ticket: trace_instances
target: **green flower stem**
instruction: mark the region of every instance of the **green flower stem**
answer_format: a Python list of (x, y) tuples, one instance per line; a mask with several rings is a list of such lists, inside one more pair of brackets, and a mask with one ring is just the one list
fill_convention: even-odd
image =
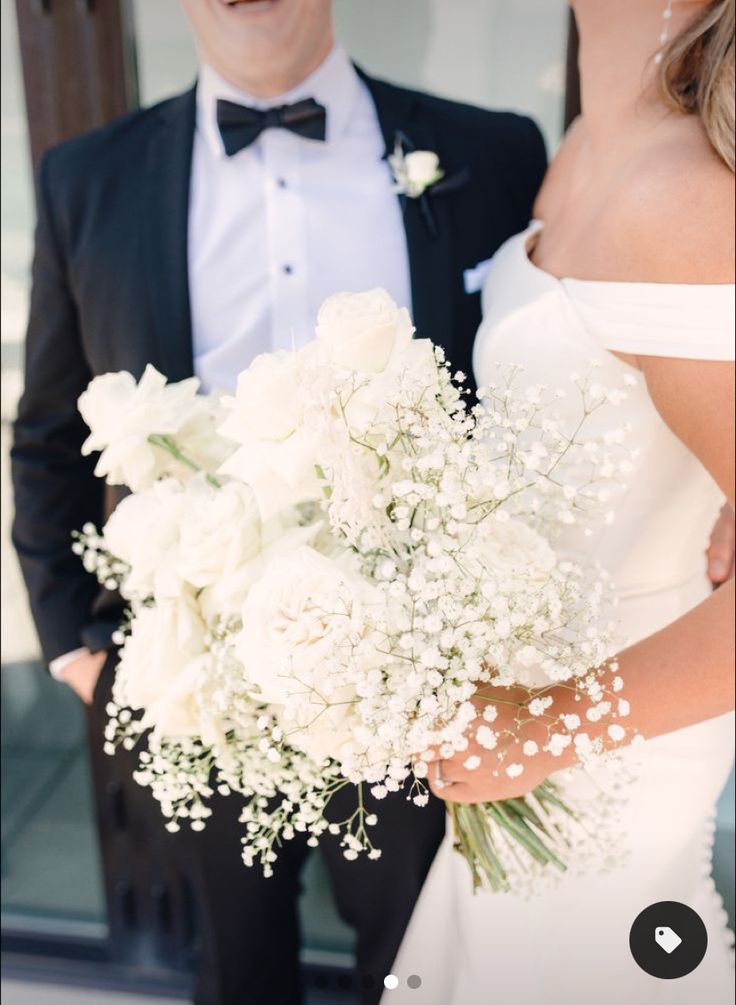
[[(166, 451), (176, 460), (183, 464), (191, 470), (198, 473), (203, 469), (181, 451), (172, 437), (164, 434), (151, 434), (148, 438), (148, 442)], [(209, 484), (216, 488), (220, 488), (221, 484), (212, 474), (206, 473), (206, 479)]]
[(532, 792), (540, 811), (538, 811), (523, 797), (482, 804), (448, 803), (448, 809), (453, 825), (456, 849), (469, 863), (475, 892), (487, 885), (493, 892), (508, 891), (511, 885), (494, 832), (508, 842), (508, 851), (520, 865), (522, 860), (514, 853), (515, 846), (523, 849), (534, 861), (543, 866), (551, 865), (564, 872), (567, 866), (558, 855), (560, 836), (555, 823), (544, 819), (541, 813), (548, 805), (572, 817), (574, 813), (559, 797), (553, 784), (546, 780)]

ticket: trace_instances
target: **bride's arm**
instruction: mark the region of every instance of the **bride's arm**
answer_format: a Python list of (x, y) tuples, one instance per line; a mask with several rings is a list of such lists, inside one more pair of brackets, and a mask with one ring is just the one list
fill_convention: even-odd
[[(632, 709), (626, 724), (648, 739), (721, 715), (734, 708), (734, 585), (732, 581), (673, 623), (620, 653), (618, 674), (624, 679), (624, 693)], [(730, 502), (734, 504), (734, 368), (733, 363), (658, 357), (640, 357), (637, 361), (658, 411), (671, 430), (708, 470)], [(547, 735), (531, 716), (519, 735), (514, 707), (499, 701), (494, 731), (499, 734), (499, 746), (490, 753), (472, 741), (469, 749), (442, 764), (442, 778), (455, 784), (434, 791), (444, 800), (474, 802), (508, 798), (530, 791), (551, 773), (574, 764), (575, 754), (571, 747), (557, 757), (541, 750), (533, 758), (524, 757), (521, 747), (528, 738), (542, 746)], [(690, 253), (680, 244), (678, 249), (693, 262), (694, 275), (680, 272), (679, 282), (732, 282), (733, 234), (722, 214), (716, 231), (697, 227), (697, 235), (709, 235), (699, 248), (692, 229), (686, 226), (679, 230), (680, 241), (690, 240)], [(581, 713), (581, 707), (562, 686), (552, 692), (556, 713)], [(642, 253), (640, 265), (643, 281), (666, 281), (662, 276), (649, 280), (652, 248), (632, 247), (630, 242), (627, 255)], [(524, 773), (513, 780), (499, 767), (498, 754), (504, 748), (508, 751), (504, 763), (524, 763)], [(463, 765), (472, 754), (481, 759), (481, 767), (468, 771)], [(667, 252), (673, 254), (674, 232), (669, 231)], [(682, 224), (686, 209), (671, 220), (670, 225)], [(590, 736), (595, 735), (595, 723), (585, 727)], [(655, 268), (662, 269), (661, 246)], [(509, 700), (508, 692), (498, 691), (498, 698)]]

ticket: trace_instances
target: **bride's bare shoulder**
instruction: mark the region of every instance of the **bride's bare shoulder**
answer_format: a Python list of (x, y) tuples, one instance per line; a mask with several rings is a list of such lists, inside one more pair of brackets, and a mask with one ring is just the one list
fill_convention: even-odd
[(694, 131), (676, 130), (672, 136), (646, 150), (621, 179), (601, 221), (611, 259), (611, 270), (633, 274), (642, 282), (711, 284), (734, 282), (735, 257), (734, 252), (734, 174), (712, 148), (698, 128)]

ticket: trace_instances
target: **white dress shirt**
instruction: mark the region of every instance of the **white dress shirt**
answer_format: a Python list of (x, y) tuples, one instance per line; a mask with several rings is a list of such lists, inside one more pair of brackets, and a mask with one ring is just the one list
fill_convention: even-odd
[[(402, 219), (374, 103), (342, 47), (337, 44), (322, 65), (305, 81), (287, 94), (264, 101), (237, 89), (204, 64), (197, 84), (197, 114), (190, 193), (188, 253), (194, 368), (204, 390), (234, 390), (237, 374), (259, 354), (306, 343), (312, 336), (319, 304), (332, 293), (385, 287), (399, 304), (411, 308), (409, 263)], [(282, 129), (267, 129), (253, 144), (229, 158), (225, 152), (215, 116), (218, 98), (259, 108), (292, 103), (310, 96), (327, 110), (326, 141), (308, 140)], [(82, 648), (53, 660), (49, 667), (54, 678), (62, 679), (68, 664), (88, 650)]]
[[(405, 234), (375, 107), (368, 91), (341, 47), (337, 45), (319, 69), (291, 92), (267, 101), (255, 99), (222, 79), (209, 67), (203, 65), (197, 89), (197, 121), (193, 157), (189, 223), (189, 274), (195, 371), (205, 389), (232, 390), (237, 374), (260, 353), (302, 345), (311, 338), (319, 305), (329, 294), (384, 286), (400, 304), (411, 308), (409, 270)], [(313, 97), (327, 109), (326, 142), (308, 140), (282, 129), (267, 129), (252, 145), (230, 157), (225, 154), (215, 115), (218, 98), (260, 108), (296, 102), (308, 97)]]

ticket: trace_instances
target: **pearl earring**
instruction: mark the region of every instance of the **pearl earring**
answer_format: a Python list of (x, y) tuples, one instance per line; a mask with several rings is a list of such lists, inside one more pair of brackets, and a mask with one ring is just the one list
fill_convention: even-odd
[(670, 28), (672, 13), (673, 0), (668, 0), (667, 4), (663, 12), (662, 16), (664, 23), (663, 28), (659, 37), (660, 44), (660, 48), (655, 57), (655, 62), (658, 66), (662, 62), (664, 49), (669, 39)]

